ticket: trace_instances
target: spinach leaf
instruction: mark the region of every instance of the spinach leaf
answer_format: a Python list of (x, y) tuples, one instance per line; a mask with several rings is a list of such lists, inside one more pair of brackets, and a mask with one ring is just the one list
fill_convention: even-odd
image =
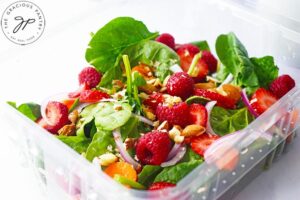
[(201, 40), (203, 41), (195, 41), (190, 43), (196, 46), (202, 51), (210, 51), (210, 48), (208, 42), (205, 40)]
[(85, 137), (77, 136), (64, 136), (60, 135), (62, 136), (57, 136), (58, 139), (66, 144), (76, 151), (80, 154), (86, 151), (91, 141), (92, 140)]
[(138, 138), (140, 135), (139, 130), (138, 132), (139, 119), (138, 119), (135, 117), (130, 117), (130, 119), (120, 128), (121, 134), (123, 141), (127, 138)]
[(275, 64), (274, 62), (274, 58), (271, 56), (264, 56), (266, 57), (258, 58), (252, 58), (250, 59), (251, 61), (254, 65), (254, 69), (259, 81), (260, 85), (261, 86), (267, 88), (272, 81), (278, 77), (278, 73), (279, 69), (278, 68)]
[(247, 52), (245, 48), (235, 35), (234, 33), (230, 33), (226, 35), (221, 35), (217, 38), (216, 45), (216, 51), (219, 58), (223, 65), (225, 65), (221, 67), (226, 67), (226, 72), (230, 72), (234, 77), (234, 84), (244, 87), (249, 88), (259, 88), (259, 81), (257, 76), (255, 72), (254, 64), (250, 60)]
[(90, 144), (87, 149), (86, 154), (86, 158), (90, 161), (91, 161), (96, 157), (108, 152), (108, 147), (110, 144), (113, 148), (115, 145), (115, 143), (111, 131), (108, 131), (98, 130), (96, 134), (94, 136), (91, 143)]
[[(131, 110), (132, 110), (131, 106), (127, 103), (123, 103), (115, 102), (117, 103), (110, 102), (106, 102), (104, 103), (99, 103), (98, 106), (102, 108), (98, 110), (98, 112), (94, 114), (95, 120), (95, 124), (97, 128), (100, 128), (104, 130), (108, 130), (111, 131), (117, 128), (122, 126), (128, 121), (131, 116)], [(114, 107), (117, 106), (121, 106), (120, 110), (115, 110)]]
[[(104, 83), (108, 83), (119, 76), (121, 71), (122, 70), (114, 68), (121, 68), (118, 66), (121, 53), (124, 49), (132, 45), (134, 45), (140, 42), (152, 39), (156, 37), (159, 33), (151, 33), (143, 23), (134, 19), (130, 17), (119, 17), (112, 20), (95, 33), (92, 38), (86, 51), (85, 57), (88, 62), (95, 67), (104, 74), (105, 79), (101, 81), (101, 85), (104, 85)], [(106, 73), (115, 71), (119, 73), (116, 73), (107, 75)]]
[(179, 181), (192, 171), (194, 169), (202, 163), (204, 161), (198, 160), (194, 160), (189, 162), (184, 162), (176, 164), (176, 165), (164, 168), (156, 177), (154, 181), (155, 182), (168, 182), (176, 184)]
[(141, 62), (148, 65), (156, 67), (155, 74), (162, 82), (170, 73), (171, 75), (170, 67), (174, 65), (179, 63), (179, 58), (175, 51), (163, 44), (155, 41), (144, 41), (131, 46), (125, 49), (123, 53), (129, 56), (131, 65), (134, 66)]
[(7, 101), (6, 103), (14, 108), (17, 108), (17, 106), (16, 102), (11, 101)]
[(222, 136), (242, 129), (244, 128), (254, 120), (254, 117), (251, 115), (246, 107), (244, 107), (240, 109), (231, 110), (222, 108), (222, 107), (215, 106), (212, 111), (211, 113), (210, 120), (211, 125), (213, 129), (217, 134)]
[[(84, 127), (94, 119), (94, 122), (97, 129), (107, 130), (109, 131), (113, 130), (122, 126), (128, 121), (131, 116), (131, 112), (132, 108), (131, 107), (128, 103), (116, 102), (101, 102), (99, 103), (90, 105), (85, 108), (80, 114), (81, 118), (78, 122), (84, 121), (83, 123), (77, 132), (77, 135), (82, 135), (82, 133), (85, 133)], [(114, 107), (119, 107), (119, 110), (115, 110)]]
[(162, 171), (162, 167), (153, 165), (145, 165), (140, 173), (139, 172), (138, 178), (138, 182), (142, 184), (143, 185), (147, 186), (147, 187), (152, 184), (156, 176)]
[[(94, 117), (92, 116), (87, 116), (89, 117), (83, 118), (78, 122), (77, 127), (80, 127), (77, 130), (76, 135), (79, 136), (84, 136), (88, 138), (92, 138), (94, 134), (95, 134), (97, 130), (95, 126), (94, 119)], [(83, 121), (82, 123), (80, 122)]]
[(41, 117), (40, 106), (39, 104), (33, 103), (25, 103), (20, 105), (17, 107), (17, 111), (18, 110), (26, 116), (32, 120), (35, 121)]
[(135, 189), (144, 190), (146, 189), (144, 185), (140, 184), (140, 183), (127, 178), (123, 176), (121, 176), (117, 174), (114, 176), (114, 180), (126, 186), (130, 186), (130, 187)]
[(136, 71), (135, 70), (132, 74), (132, 78), (133, 84), (137, 86), (137, 87), (145, 85), (146, 83), (145, 78), (144, 80), (143, 76), (139, 75), (141, 74)]
[(196, 153), (189, 147), (187, 147), (187, 151), (181, 161), (182, 162), (188, 162), (192, 161), (199, 160), (203, 161), (203, 159), (200, 155)]

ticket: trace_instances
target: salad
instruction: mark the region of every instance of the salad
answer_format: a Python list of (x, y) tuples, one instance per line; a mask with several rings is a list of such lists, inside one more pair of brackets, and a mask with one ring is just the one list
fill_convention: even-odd
[[(13, 102), (8, 102), (58, 139), (72, 148), (116, 181), (130, 188), (146, 190), (157, 190), (175, 186), (181, 179), (206, 160), (209, 147), (216, 141), (229, 134), (237, 134), (295, 86), (295, 81), (288, 75), (278, 76), (278, 69), (272, 56), (250, 57), (243, 45), (234, 33), (223, 34), (216, 38), (215, 48), (217, 56), (213, 55), (207, 41), (203, 40), (178, 45), (172, 35), (167, 33), (150, 32), (142, 22), (129, 17), (120, 17), (114, 19), (91, 35), (85, 57), (90, 66), (82, 69), (78, 76), (79, 88), (66, 94), (54, 95), (46, 100), (40, 105), (36, 103), (25, 103), (18, 106)], [(239, 152), (232, 147), (230, 153), (220, 159), (227, 160), (214, 163), (218, 169), (229, 171), (234, 169), (239, 160)]]

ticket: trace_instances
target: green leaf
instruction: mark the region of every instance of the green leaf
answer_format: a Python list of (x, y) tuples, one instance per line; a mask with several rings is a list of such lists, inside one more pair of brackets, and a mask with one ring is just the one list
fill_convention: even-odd
[(194, 160), (189, 162), (184, 162), (176, 164), (176, 165), (164, 168), (156, 177), (154, 181), (155, 182), (168, 182), (176, 184), (179, 181), (192, 171), (194, 169), (202, 163), (204, 161), (198, 160)]
[(144, 80), (143, 76), (139, 75), (141, 74), (136, 71), (135, 70), (132, 74), (132, 76), (133, 84), (137, 86), (137, 87), (145, 85), (146, 83), (145, 78)]
[(212, 111), (210, 117), (210, 122), (213, 129), (217, 134), (222, 136), (242, 129), (248, 126), (254, 119), (255, 118), (251, 115), (246, 107), (244, 107), (240, 109), (231, 110), (222, 108), (222, 107), (215, 106)]
[[(98, 106), (102, 109), (99, 109), (97, 113), (94, 115), (95, 119), (95, 124), (97, 128), (100, 128), (104, 130), (109, 130), (111, 131), (122, 126), (128, 121), (131, 116), (131, 110), (132, 110), (131, 106), (127, 103), (120, 103), (107, 102), (103, 103), (99, 103)], [(121, 106), (120, 110), (115, 110), (114, 107), (117, 106)]]
[(148, 186), (152, 184), (156, 176), (161, 172), (163, 168), (159, 166), (151, 165), (145, 165), (140, 173), (139, 172), (138, 179), (139, 183), (140, 183), (148, 187)]
[(179, 63), (179, 58), (175, 51), (163, 44), (155, 41), (145, 41), (143, 42), (137, 43), (137, 44), (127, 48), (124, 50), (123, 54), (127, 54), (130, 59), (130, 62), (132, 66), (138, 65), (140, 62), (148, 65), (156, 67), (155, 74), (162, 82), (170, 73), (171, 75), (170, 67), (174, 65)]
[(7, 100), (7, 104), (8, 104), (13, 107), (16, 108), (17, 108), (16, 102), (8, 101)]
[(32, 120), (35, 121), (41, 117), (40, 109), (40, 105), (35, 103), (26, 103), (19, 105), (17, 108), (19, 111)]
[(138, 138), (140, 136), (140, 132), (138, 130), (139, 120), (135, 117), (130, 117), (130, 119), (120, 128), (121, 134), (123, 141), (127, 138)]
[[(94, 119), (94, 117), (93, 116), (89, 116), (87, 117), (82, 119), (78, 121), (77, 127), (79, 127), (76, 132), (76, 135), (79, 136), (84, 136), (88, 138), (92, 138), (94, 134), (95, 134), (97, 130), (95, 126)], [(82, 121), (84, 122), (81, 122)]]
[(201, 40), (203, 41), (195, 41), (190, 43), (196, 46), (202, 51), (210, 51), (210, 48), (208, 42), (205, 40)]
[(125, 177), (119, 175), (115, 175), (114, 177), (114, 181), (115, 180), (120, 183), (124, 185), (129, 186), (132, 188), (141, 190), (145, 190), (146, 188), (145, 186), (135, 181), (128, 179)]
[(91, 141), (92, 140), (85, 137), (77, 136), (57, 136), (58, 139), (69, 146), (80, 154), (86, 151)]
[(182, 162), (188, 162), (198, 160), (203, 161), (203, 159), (200, 155), (196, 153), (189, 147), (187, 147), (187, 151), (181, 161)]
[[(121, 68), (116, 64), (123, 50), (128, 47), (136, 44), (140, 42), (152, 39), (156, 37), (159, 33), (151, 33), (143, 23), (134, 19), (130, 17), (119, 17), (112, 20), (105, 25), (94, 34), (92, 38), (86, 51), (85, 57), (88, 62), (95, 67), (104, 74), (105, 79), (101, 80), (101, 85), (104, 85), (103, 81), (107, 83), (116, 78), (114, 76), (120, 74), (110, 74), (108, 80), (108, 75), (105, 74), (109, 72), (107, 71), (113, 72), (112, 68)], [(117, 71), (120, 72), (120, 70)]]
[(264, 56), (266, 57), (258, 58), (252, 58), (250, 59), (252, 63), (253, 63), (255, 68), (255, 72), (258, 78), (260, 85), (261, 86), (267, 88), (271, 82), (277, 78), (278, 76), (279, 69), (278, 68), (275, 64), (274, 62), (274, 58), (271, 56)]
[(72, 105), (69, 110), (69, 114), (70, 113), (76, 108), (79, 103), (80, 103), (79, 98), (76, 98), (76, 99)]
[(200, 104), (204, 104), (203, 105), (210, 101), (209, 99), (199, 96), (192, 96), (188, 98), (188, 100), (187, 98), (185, 102), (188, 104), (196, 103)]
[(111, 131), (107, 131), (99, 130), (94, 136), (91, 143), (90, 144), (87, 149), (86, 154), (86, 160), (87, 158), (90, 162), (91, 161), (96, 157), (108, 152), (108, 147), (110, 144), (113, 148), (115, 145), (115, 143)]
[(221, 35), (217, 38), (216, 45), (216, 51), (218, 56), (220, 60), (224, 66), (220, 66), (228, 68), (222, 71), (230, 72), (234, 77), (234, 84), (243, 87), (255, 88), (259, 87), (259, 81), (257, 77), (253, 63), (249, 60), (248, 54), (245, 48), (235, 35), (234, 33), (230, 33), (226, 35)]

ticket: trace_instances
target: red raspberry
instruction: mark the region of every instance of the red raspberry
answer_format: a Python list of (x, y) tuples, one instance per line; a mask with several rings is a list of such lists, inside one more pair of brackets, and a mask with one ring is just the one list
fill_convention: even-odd
[(158, 105), (158, 104), (163, 103), (164, 99), (162, 94), (160, 93), (155, 92), (153, 93), (145, 100), (144, 101), (143, 103), (148, 106), (154, 111), (155, 111)]
[(164, 44), (168, 46), (173, 49), (175, 49), (175, 40), (173, 36), (167, 33), (164, 33), (162, 34), (155, 39), (156, 41)]
[(176, 186), (176, 184), (165, 182), (155, 182), (157, 183), (153, 183), (148, 189), (149, 190), (159, 190), (167, 188), (174, 187)]
[(216, 92), (210, 91), (211, 90), (199, 89), (195, 89), (194, 91), (194, 95), (200, 96), (208, 99), (213, 101), (217, 101), (217, 105), (228, 109), (234, 109), (235, 107), (235, 100), (222, 95)]
[(194, 83), (193, 79), (185, 72), (179, 72), (175, 73), (169, 78), (166, 86), (167, 88), (167, 93), (173, 96), (178, 96), (182, 98), (182, 99), (186, 99), (187, 98), (193, 93)]
[(161, 132), (156, 130), (151, 132), (147, 133), (141, 137), (139, 139), (136, 145), (136, 153), (137, 157), (141, 162), (142, 164), (155, 165), (159, 165), (163, 162), (166, 161), (168, 155), (171, 149), (172, 144), (167, 133)]
[(279, 98), (280, 98), (290, 91), (294, 86), (295, 88), (295, 82), (293, 78), (292, 78), (288, 75), (281, 75), (270, 84), (270, 91), (274, 94)]
[(95, 68), (91, 67), (86, 67), (80, 72), (78, 77), (80, 85), (85, 84), (91, 88), (92, 88), (96, 87), (99, 83), (101, 79), (102, 75), (102, 74), (98, 72)]
[(208, 66), (210, 73), (212, 73), (216, 72), (218, 63), (217, 59), (215, 58), (213, 54), (209, 51), (202, 51), (202, 55), (201, 60), (203, 60)]
[(178, 125), (182, 127), (184, 127), (189, 124), (189, 109), (188, 105), (184, 102), (183, 102), (170, 106), (172, 107), (166, 105), (160, 104), (157, 107), (156, 111), (156, 115), (158, 119), (160, 122), (167, 121), (171, 125)]
[(69, 123), (68, 114), (68, 109), (66, 105), (62, 103), (54, 101), (51, 101), (47, 104), (45, 113), (48, 121), (49, 121), (50, 124), (46, 124), (48, 123), (43, 119), (37, 121), (39, 122), (36, 122), (42, 126), (42, 127), (46, 129), (50, 132), (54, 134), (57, 134), (58, 130), (62, 128), (65, 125)]

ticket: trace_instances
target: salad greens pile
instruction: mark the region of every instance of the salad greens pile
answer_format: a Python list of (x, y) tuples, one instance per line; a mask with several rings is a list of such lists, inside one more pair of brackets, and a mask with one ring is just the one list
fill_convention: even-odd
[[(142, 22), (129, 17), (119, 17), (112, 20), (93, 34), (85, 54), (86, 61), (95, 68), (97, 72), (89, 72), (93, 69), (86, 69), (85, 73), (100, 79), (96, 86), (91, 87), (88, 83), (81, 84), (78, 91), (57, 102), (53, 102), (41, 106), (34, 103), (27, 103), (17, 106), (12, 102), (8, 103), (53, 134), (58, 139), (101, 168), (106, 173), (120, 183), (135, 189), (150, 189), (155, 184), (168, 183), (174, 186), (191, 171), (204, 162), (204, 153), (211, 143), (223, 136), (244, 129), (255, 119), (254, 113), (249, 112), (249, 105), (244, 104), (240, 95), (242, 88), (246, 89), (249, 97), (260, 88), (268, 89), (269, 85), (278, 77), (278, 69), (272, 56), (258, 58), (249, 56), (247, 51), (234, 33), (222, 34), (216, 40), (215, 48), (219, 61), (212, 55), (208, 42), (204, 40), (190, 42), (185, 50), (180, 50), (181, 46), (175, 48), (157, 39), (161, 35), (157, 32), (150, 32)], [(170, 90), (177, 88), (187, 91), (184, 84), (192, 83), (192, 92), (186, 99), (179, 95), (174, 95)], [(176, 66), (182, 71), (189, 72), (182, 65), (195, 63), (196, 76), (183, 72), (173, 71), (172, 67)], [(203, 60), (208, 55), (218, 66), (217, 72), (210, 69), (210, 64)], [(218, 166), (222, 170), (233, 169), (239, 159), (237, 154), (232, 162), (226, 167)], [(156, 152), (159, 159), (165, 155), (163, 162), (149, 161), (143, 161), (143, 155), (150, 161)], [(182, 120), (195, 120), (180, 127), (175, 121), (178, 117)], [(185, 75), (189, 81), (174, 86), (172, 81), (181, 79)], [(72, 109), (66, 108), (68, 112), (64, 119), (66, 102), (72, 102)], [(209, 102), (216, 102), (215, 106), (210, 110), (204, 105)], [(191, 55), (188, 48), (196, 48), (200, 53)], [(178, 116), (176, 105), (184, 105), (180, 111), (183, 116)], [(160, 136), (164, 144), (154, 144)], [(197, 77), (197, 73), (204, 73), (204, 79)], [(156, 137), (151, 139), (146, 137), (155, 133)], [(181, 72), (183, 76), (176, 75)], [(229, 97), (234, 93), (234, 98)], [(208, 123), (212, 129), (208, 129)]]

